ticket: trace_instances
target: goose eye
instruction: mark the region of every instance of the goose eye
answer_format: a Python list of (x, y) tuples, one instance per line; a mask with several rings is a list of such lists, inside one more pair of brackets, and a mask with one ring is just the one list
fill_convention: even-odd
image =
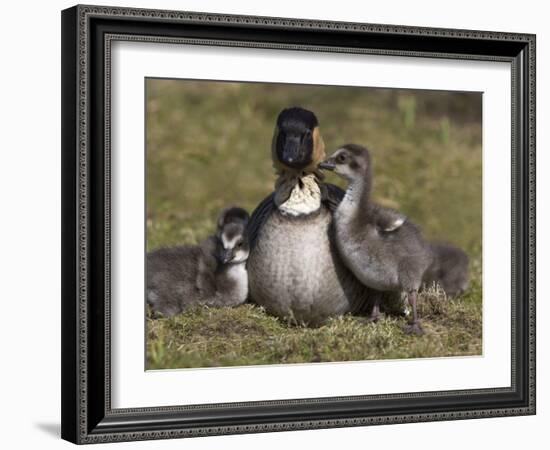
[(346, 158), (347, 157), (343, 154), (341, 154), (337, 156), (337, 162), (341, 163), (345, 162)]

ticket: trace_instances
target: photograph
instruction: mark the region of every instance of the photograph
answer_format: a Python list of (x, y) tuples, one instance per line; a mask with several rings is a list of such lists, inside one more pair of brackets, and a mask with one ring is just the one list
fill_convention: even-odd
[(146, 324), (146, 370), (479, 356), (483, 355), (482, 236), (482, 93), (390, 88), (157, 78), (147, 77), (145, 82), (145, 172), (146, 238), (144, 307)]

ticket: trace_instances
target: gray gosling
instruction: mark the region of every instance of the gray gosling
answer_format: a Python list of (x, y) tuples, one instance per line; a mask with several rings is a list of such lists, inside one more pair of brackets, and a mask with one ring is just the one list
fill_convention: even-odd
[(147, 254), (147, 302), (154, 312), (167, 316), (177, 314), (192, 305), (205, 305), (213, 307), (234, 306), (245, 303), (248, 293), (248, 279), (246, 265), (249, 253), (248, 241), (245, 232), (249, 217), (248, 213), (240, 208), (232, 207), (222, 211), (218, 220), (216, 233), (197, 245), (157, 249)]
[[(417, 312), (417, 293), (423, 283), (423, 275), (432, 262), (432, 256), (429, 246), (424, 240), (418, 227), (397, 211), (381, 207), (371, 202), (372, 172), (370, 154), (366, 148), (353, 144), (348, 144), (335, 151), (331, 157), (321, 163), (320, 168), (333, 171), (347, 180), (348, 185), (344, 198), (339, 205), (334, 215), (335, 237), (338, 250), (345, 264), (364, 285), (379, 291), (405, 292), (412, 311), (412, 319), (404, 331), (410, 334), (423, 334)], [(371, 316), (373, 320), (378, 319), (380, 298), (375, 303)]]
[(426, 271), (423, 278), (423, 282), (426, 286), (430, 286), (438, 283), (445, 292), (448, 297), (456, 297), (465, 292), (469, 285), (468, 275), (469, 273), (469, 259), (467, 254), (462, 250), (451, 244), (443, 242), (430, 242), (429, 244), (433, 257), (432, 263)]

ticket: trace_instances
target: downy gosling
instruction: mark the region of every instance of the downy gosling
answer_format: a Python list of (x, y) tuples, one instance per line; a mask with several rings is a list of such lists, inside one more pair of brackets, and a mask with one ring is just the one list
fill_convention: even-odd
[(235, 306), (245, 302), (248, 294), (248, 279), (246, 265), (249, 253), (248, 241), (246, 237), (246, 227), (250, 216), (244, 209), (233, 207), (222, 211), (218, 220), (216, 233), (195, 246), (181, 246), (156, 250), (147, 254), (147, 301), (154, 312), (167, 316), (178, 314), (191, 305), (205, 305), (214, 307)]
[[(405, 292), (412, 311), (412, 320), (404, 331), (408, 333), (423, 334), (417, 314), (417, 293), (422, 284), (424, 273), (433, 260), (429, 246), (424, 240), (418, 227), (397, 211), (374, 204), (371, 200), (372, 173), (370, 152), (365, 148), (355, 144), (349, 144), (337, 150), (319, 166), (323, 169), (331, 170), (348, 181), (346, 193), (334, 214), (335, 239), (340, 255), (347, 266), (364, 285), (379, 291)], [(370, 318), (376, 319), (379, 314), (380, 301), (376, 301)]]
[(447, 296), (452, 298), (459, 296), (465, 292), (469, 285), (469, 257), (463, 250), (451, 244), (444, 242), (430, 242), (430, 247), (433, 257), (432, 263), (425, 273), (423, 279), (423, 283), (427, 286), (437, 284), (443, 289)]

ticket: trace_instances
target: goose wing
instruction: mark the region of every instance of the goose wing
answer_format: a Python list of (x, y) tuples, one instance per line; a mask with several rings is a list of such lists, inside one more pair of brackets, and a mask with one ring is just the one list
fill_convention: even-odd
[(389, 208), (378, 206), (376, 213), (376, 225), (381, 231), (386, 232), (393, 232), (398, 230), (407, 220), (407, 216), (396, 210)]
[(254, 248), (257, 239), (261, 228), (271, 214), (275, 207), (274, 197), (275, 193), (273, 192), (264, 199), (256, 208), (253, 212), (248, 223), (247, 228), (247, 233), (250, 249)]
[(339, 187), (333, 184), (329, 183), (320, 183), (321, 188), (322, 202), (326, 205), (333, 214), (344, 197), (345, 191)]

